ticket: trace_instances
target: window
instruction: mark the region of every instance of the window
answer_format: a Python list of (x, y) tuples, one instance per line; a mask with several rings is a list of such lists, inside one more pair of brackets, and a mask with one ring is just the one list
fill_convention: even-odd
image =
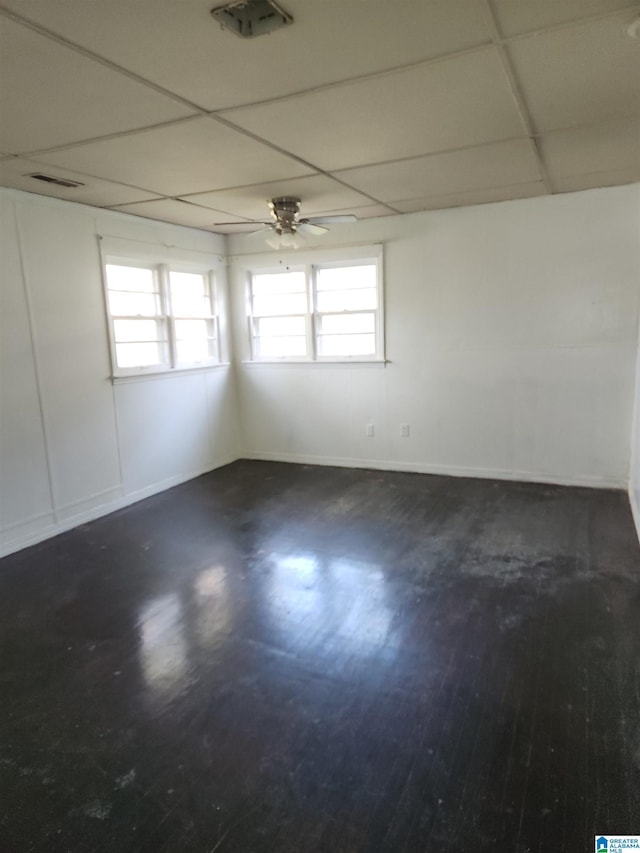
[(108, 296), (116, 358), (114, 367), (131, 368), (165, 364), (169, 363), (167, 319), (163, 315), (159, 278), (155, 270), (142, 267), (106, 264)]
[(350, 257), (277, 269), (250, 269), (248, 293), (251, 352), (253, 360), (379, 361), (384, 359), (383, 340), (381, 270), (381, 252), (377, 250), (373, 257)]
[(257, 273), (252, 276), (251, 298), (252, 302), (252, 334), (254, 355), (259, 358), (282, 357), (307, 357), (307, 330), (308, 300), (306, 274), (303, 269), (285, 272)]
[(211, 275), (169, 270), (170, 301), (175, 344), (175, 360), (177, 364), (189, 364), (214, 361), (219, 360), (216, 318), (213, 311)]
[(214, 273), (206, 264), (171, 262), (148, 263), (135, 257), (130, 258), (106, 255), (104, 268), (114, 376), (164, 372), (220, 363), (220, 347), (214, 288)]
[(315, 286), (316, 347), (319, 356), (351, 357), (358, 356), (374, 357), (376, 353), (377, 274), (377, 264), (370, 263), (348, 266), (320, 267), (316, 270)]

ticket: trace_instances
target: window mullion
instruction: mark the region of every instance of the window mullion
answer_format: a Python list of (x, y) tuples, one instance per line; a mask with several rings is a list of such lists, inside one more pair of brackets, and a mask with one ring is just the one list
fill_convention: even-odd
[(311, 360), (316, 361), (318, 356), (317, 337), (317, 322), (316, 299), (316, 269), (315, 265), (309, 265), (307, 274), (308, 284), (308, 313), (309, 317), (308, 328), (308, 336), (310, 343), (310, 350)]
[(211, 328), (213, 329), (213, 333), (215, 341), (215, 350), (213, 354), (215, 361), (219, 363), (222, 359), (221, 352), (220, 332), (219, 327), (218, 318), (217, 314), (213, 314)]
[(205, 282), (206, 294), (208, 298), (209, 310), (209, 314), (212, 316), (216, 315), (218, 310), (217, 299), (217, 290), (216, 288), (213, 274), (210, 272), (205, 275)]
[(173, 315), (171, 299), (170, 274), (169, 266), (166, 264), (159, 264), (158, 271), (162, 303), (162, 307), (166, 320), (170, 367), (174, 369), (177, 365), (177, 350), (175, 328), (175, 323)]

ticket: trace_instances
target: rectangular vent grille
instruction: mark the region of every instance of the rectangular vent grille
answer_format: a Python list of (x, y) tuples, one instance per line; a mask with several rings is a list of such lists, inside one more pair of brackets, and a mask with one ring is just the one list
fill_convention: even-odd
[(223, 27), (227, 28), (241, 37), (249, 38), (268, 33), (292, 23), (294, 19), (272, 0), (235, 0), (235, 1), (212, 9), (211, 14)]
[(84, 183), (73, 181), (72, 180), (59, 178), (41, 173), (31, 173), (28, 177), (47, 183), (56, 185), (67, 188), (75, 188), (80, 186), (84, 186)]

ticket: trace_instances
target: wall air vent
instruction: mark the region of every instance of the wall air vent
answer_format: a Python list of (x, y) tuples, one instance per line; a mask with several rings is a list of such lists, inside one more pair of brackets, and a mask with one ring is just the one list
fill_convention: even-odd
[(212, 9), (210, 14), (225, 28), (244, 38), (249, 38), (268, 33), (292, 23), (294, 19), (272, 0), (234, 0), (236, 1)]
[(67, 188), (74, 188), (85, 185), (83, 183), (67, 179), (59, 178), (41, 173), (32, 173), (27, 176), (46, 183), (48, 183)]

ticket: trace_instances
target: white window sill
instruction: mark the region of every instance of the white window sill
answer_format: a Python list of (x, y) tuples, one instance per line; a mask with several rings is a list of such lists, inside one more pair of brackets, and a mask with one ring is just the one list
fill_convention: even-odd
[(140, 381), (164, 379), (204, 373), (221, 368), (230, 367), (230, 362), (226, 361), (191, 367), (177, 368), (162, 370), (149, 370), (148, 372), (117, 375), (109, 377), (111, 381), (114, 385)]
[(255, 360), (243, 360), (242, 365), (248, 367), (259, 367), (264, 366), (271, 367), (275, 365), (283, 366), (302, 367), (320, 367), (324, 366), (329, 367), (384, 367), (391, 362), (387, 359), (339, 359), (331, 360), (327, 359), (317, 360), (306, 360), (284, 359), (269, 360), (265, 359)]

